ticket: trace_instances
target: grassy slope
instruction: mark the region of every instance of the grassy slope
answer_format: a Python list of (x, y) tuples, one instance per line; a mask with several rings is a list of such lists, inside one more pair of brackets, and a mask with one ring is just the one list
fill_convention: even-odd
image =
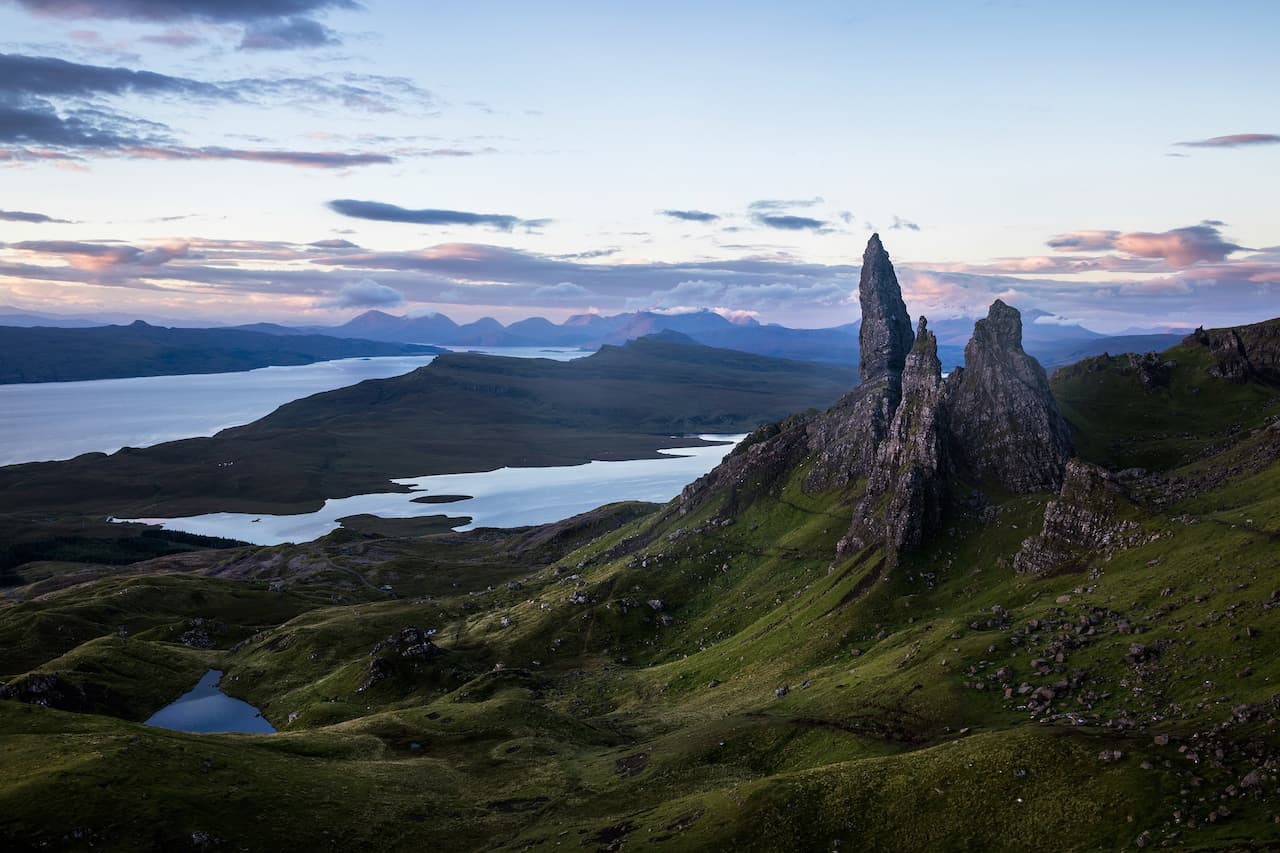
[[(1201, 380), (1198, 418), (1177, 422), (1177, 437), (1085, 446), (1085, 454), (1132, 465), (1135, 458), (1193, 479), (1206, 469), (1237, 467), (1239, 474), (1172, 503), (1129, 505), (1123, 512), (1143, 525), (1146, 544), (1091, 561), (1090, 572), (1039, 579), (1015, 575), (1009, 565), (1023, 538), (1036, 531), (1047, 495), (1015, 499), (985, 526), (964, 521), (888, 576), (874, 550), (833, 564), (834, 544), (847, 526), (849, 495), (804, 494), (802, 470), (739, 501), (733, 525), (710, 524), (724, 509), (713, 502), (684, 517), (645, 515), (558, 533), (391, 541), (349, 534), (299, 549), (259, 549), (253, 555), (259, 579), (292, 560), (284, 592), (261, 589), (262, 581), (239, 581), (243, 603), (226, 598), (238, 585), (205, 577), (170, 576), (154, 582), (178, 585), (145, 610), (146, 622), (137, 625), (146, 672), (216, 663), (228, 671), (227, 689), (261, 707), (283, 733), (273, 737), (199, 736), (149, 730), (123, 720), (59, 713), (0, 701), (5, 766), (15, 769), (0, 783), (0, 836), (22, 845), (56, 842), (75, 829), (92, 838), (96, 850), (191, 844), (192, 832), (245, 849), (523, 849), (526, 845), (671, 849), (1132, 849), (1142, 834), (1191, 849), (1240, 849), (1275, 839), (1274, 769), (1258, 790), (1239, 781), (1280, 747), (1269, 719), (1280, 663), (1280, 607), (1273, 608), (1280, 534), (1280, 463), (1255, 463), (1268, 436), (1247, 427), (1271, 412), (1276, 390)], [(74, 648), (28, 627), (43, 614), (53, 625), (144, 617), (115, 603), (122, 579), (92, 582), (0, 611), (0, 636), (33, 637), (24, 661), (99, 679), (94, 669), (124, 656), (102, 638)], [(1147, 419), (1147, 412), (1180, 416), (1182, 403), (1153, 393), (1141, 406), (1134, 377), (1099, 376), (1101, 382), (1056, 386), (1077, 429), (1104, 428), (1095, 392), (1132, 425), (1154, 435), (1175, 431)], [(392, 677), (362, 692), (374, 644), (409, 625), (436, 630), (445, 654), (403, 663)], [(192, 590), (209, 596), (208, 612), (237, 625), (215, 649), (197, 653), (173, 643), (192, 611)], [(1011, 668), (1011, 687), (1072, 681), (1049, 715), (1034, 715), (1024, 696), (1005, 697), (997, 670)], [(342, 570), (390, 580), (404, 597), (379, 601)], [(1233, 431), (1243, 394), (1260, 414)], [(1234, 435), (1239, 441), (1210, 462), (1200, 457)], [(273, 622), (233, 652), (231, 640)], [(1135, 642), (1154, 651), (1132, 660)]]
[(1128, 356), (1096, 357), (1056, 372), (1053, 378), (1053, 391), (1073, 428), (1078, 453), (1087, 460), (1116, 469), (1132, 467), (1165, 470), (1187, 464), (1223, 448), (1280, 412), (1280, 400), (1273, 385), (1255, 382), (1237, 384), (1213, 378), (1206, 371), (1214, 362), (1207, 348), (1185, 344), (1168, 349), (1161, 358), (1175, 362), (1166, 385), (1147, 389), (1132, 370), (1126, 370)]

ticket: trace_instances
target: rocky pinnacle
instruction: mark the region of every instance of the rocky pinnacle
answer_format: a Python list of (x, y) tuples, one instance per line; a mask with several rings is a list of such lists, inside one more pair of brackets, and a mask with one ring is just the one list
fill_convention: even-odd
[(950, 427), (956, 457), (964, 474), (975, 482), (990, 481), (1018, 494), (1059, 489), (1065, 467), (1073, 452), (1069, 428), (1052, 395), (1044, 369), (1022, 348), (1022, 325), (1020, 312), (998, 299), (991, 306), (987, 318), (976, 321), (974, 333), (965, 350), (965, 366), (953, 372), (947, 383), (951, 386)]
[(902, 298), (900, 287), (888, 254), (883, 247), (878, 234), (873, 234), (866, 247), (862, 264), (859, 291), (862, 318), (859, 338), (860, 354), (860, 380), (864, 385), (887, 379), (894, 385), (899, 382), (906, 358), (913, 344), (911, 321)]

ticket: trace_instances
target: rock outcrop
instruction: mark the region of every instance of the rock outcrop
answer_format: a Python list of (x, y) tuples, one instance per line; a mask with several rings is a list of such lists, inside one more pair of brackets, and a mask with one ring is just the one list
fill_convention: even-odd
[(843, 487), (856, 480), (869, 476), (874, 466), (878, 447), (887, 434), (900, 400), (902, 375), (913, 341), (910, 321), (892, 263), (877, 234), (873, 234), (864, 252), (859, 289), (859, 298), (862, 315), (859, 338), (860, 382), (858, 388), (812, 422), (809, 429), (809, 444), (817, 456), (804, 487), (811, 491)]
[(942, 380), (935, 335), (927, 330), (927, 320), (921, 317), (912, 349), (906, 358), (901, 380), (901, 399), (886, 435), (879, 445), (866, 492), (856, 508), (850, 532), (840, 544), (840, 551), (845, 552), (883, 541), (891, 566), (900, 551), (913, 549), (922, 544), (928, 533), (938, 527), (941, 521), (946, 459), (945, 415), (946, 389)]
[(978, 321), (965, 351), (965, 365), (947, 378), (952, 389), (948, 431), (953, 440), (956, 474), (976, 484), (994, 484), (1014, 493), (1054, 492), (1061, 486), (1064, 469), (1073, 452), (1070, 431), (1053, 398), (1044, 369), (1022, 349), (1022, 328), (1020, 312), (996, 299), (986, 318)]
[(860, 380), (863, 385), (884, 381), (897, 386), (913, 343), (910, 316), (907, 312), (893, 266), (877, 234), (873, 234), (864, 252), (860, 278), (859, 294), (862, 317), (859, 336)]
[(1060, 495), (1046, 505), (1042, 533), (1025, 540), (1014, 558), (1015, 571), (1023, 574), (1046, 575), (1085, 570), (1089, 560), (1107, 556), (1119, 549), (1137, 546), (1143, 539), (1142, 527), (1135, 521), (1117, 518), (1117, 512), (1129, 501), (1117, 477), (1097, 466), (1073, 459), (1067, 465)]
[(1210, 330), (1198, 329), (1184, 340), (1184, 345), (1198, 345), (1210, 350), (1216, 363), (1209, 371), (1213, 376), (1243, 383), (1246, 379), (1280, 380), (1280, 320), (1271, 320), (1246, 326)]
[(357, 689), (357, 693), (362, 693), (391, 678), (407, 672), (407, 667), (413, 663), (430, 661), (446, 652), (431, 641), (431, 633), (411, 625), (375, 644), (370, 652), (370, 658), (365, 679)]
[(119, 696), (106, 688), (91, 682), (83, 684), (70, 680), (56, 672), (31, 672), (0, 687), (0, 699), (16, 701), (60, 710), (84, 713), (119, 713), (123, 703)]
[(896, 564), (899, 553), (921, 547), (944, 523), (950, 481), (963, 482), (966, 493), (981, 487), (1016, 493), (1059, 490), (1072, 447), (1069, 429), (1050, 392), (1046, 372), (1022, 348), (1021, 314), (997, 299), (986, 318), (978, 321), (966, 352), (966, 366), (943, 381), (936, 340), (922, 317), (916, 335), (912, 333), (896, 274), (877, 234), (872, 236), (864, 255), (859, 295), (863, 316), (860, 338), (860, 385), (827, 411), (759, 429), (715, 470), (684, 490), (676, 511), (686, 514), (715, 495), (728, 495), (725, 513), (761, 492), (776, 489), (804, 461), (810, 465), (802, 486), (809, 492), (860, 488), (849, 530), (838, 545), (840, 554), (882, 545), (888, 566)]

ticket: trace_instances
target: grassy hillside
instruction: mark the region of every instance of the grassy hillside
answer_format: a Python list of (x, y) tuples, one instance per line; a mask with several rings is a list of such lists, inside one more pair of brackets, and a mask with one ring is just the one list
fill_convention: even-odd
[[(1194, 351), (1174, 352), (1171, 385), (1144, 383), (1127, 360), (1103, 359), (1054, 381), (1086, 457), (1150, 470), (1127, 475), (1115, 514), (1139, 526), (1129, 545), (1084, 555), (1076, 571), (1037, 577), (1014, 573), (1013, 556), (1040, 527), (1048, 494), (1012, 498), (965, 519), (889, 573), (878, 548), (833, 558), (859, 490), (805, 493), (805, 463), (776, 481), (749, 482), (687, 510), (623, 504), (547, 528), (392, 540), (346, 530), (309, 545), (210, 552), (134, 566), (72, 586), (16, 588), (0, 619), (0, 676), (19, 689), (36, 673), (62, 686), (59, 702), (86, 715), (0, 700), (6, 775), (0, 782), (0, 836), (11, 848), (410, 849), (932, 850), (1263, 849), (1277, 839), (1280, 680), (1280, 388), (1213, 377)], [(282, 733), (272, 736), (178, 734), (137, 725), (151, 709), (190, 686), (205, 665), (226, 669), (225, 689), (259, 706)], [(405, 628), (435, 630), (429, 655), (404, 645)], [(193, 625), (209, 634), (208, 647), (192, 648)]]
[(340, 358), (424, 354), (443, 351), (435, 347), (309, 335), (282, 336), (234, 329), (195, 329), (155, 327), (139, 321), (127, 326), (107, 326), (87, 328), (0, 327), (0, 384), (88, 380), (127, 377), (213, 373), (243, 371), (273, 365), (300, 365)]

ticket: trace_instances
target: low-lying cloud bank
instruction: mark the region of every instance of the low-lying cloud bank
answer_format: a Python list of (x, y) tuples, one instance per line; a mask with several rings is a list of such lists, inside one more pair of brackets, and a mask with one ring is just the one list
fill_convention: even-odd
[[(681, 262), (609, 262), (610, 251), (555, 255), (483, 243), (442, 243), (415, 250), (373, 252), (347, 240), (329, 239), (303, 244), (275, 241), (187, 239), (139, 245), (109, 241), (30, 240), (0, 246), (0, 294), (17, 300), (59, 293), (82, 304), (108, 298), (94, 294), (132, 292), (139, 305), (163, 292), (168, 311), (185, 301), (203, 311), (242, 311), (246, 301), (286, 314), (404, 305), (411, 311), (435, 307), (465, 316), (494, 311), (510, 316), (595, 309), (606, 312), (645, 309), (679, 311), (705, 307), (792, 325), (831, 326), (857, 319), (857, 265), (814, 263), (774, 254)], [(980, 314), (997, 296), (1023, 306), (1036, 306), (1105, 331), (1136, 325), (1230, 323), (1259, 318), (1280, 302), (1280, 247), (1248, 251), (1222, 235), (1221, 223), (1209, 222), (1163, 232), (1080, 230), (1049, 239), (1056, 255), (1002, 259), (982, 264), (898, 261), (899, 274), (910, 310), (937, 318)], [(511, 216), (450, 211), (393, 209), (389, 215), (409, 214), (415, 223), (448, 221), (499, 228), (527, 221)]]

